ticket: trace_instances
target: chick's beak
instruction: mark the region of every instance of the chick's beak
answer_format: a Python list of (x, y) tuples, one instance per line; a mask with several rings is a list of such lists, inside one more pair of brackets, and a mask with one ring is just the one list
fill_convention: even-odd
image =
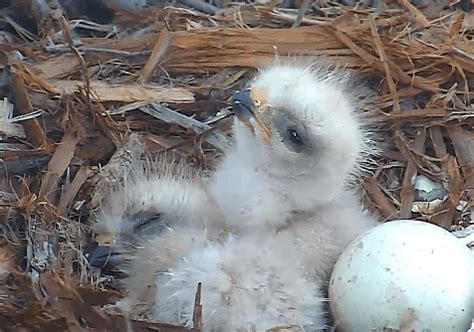
[(232, 101), (232, 109), (234, 113), (238, 118), (238, 119), (244, 123), (249, 123), (250, 119), (254, 117), (253, 110), (253, 102), (250, 95), (250, 90), (245, 90), (243, 91), (236, 91), (232, 96), (231, 103)]
[(272, 136), (271, 131), (268, 125), (264, 120), (261, 115), (261, 111), (256, 107), (254, 99), (253, 101), (251, 90), (247, 88), (247, 90), (235, 92), (232, 96), (232, 109), (235, 114), (240, 121), (245, 124), (253, 131), (256, 129), (260, 132), (264, 140), (268, 142), (270, 141)]

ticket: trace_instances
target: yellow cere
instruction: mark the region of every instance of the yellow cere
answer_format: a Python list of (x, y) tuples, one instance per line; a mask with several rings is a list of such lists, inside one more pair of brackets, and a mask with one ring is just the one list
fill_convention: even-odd
[(260, 111), (263, 107), (261, 106), (266, 106), (268, 103), (268, 97), (266, 91), (263, 89), (256, 88), (252, 88), (250, 92), (250, 95), (257, 109), (257, 111)]

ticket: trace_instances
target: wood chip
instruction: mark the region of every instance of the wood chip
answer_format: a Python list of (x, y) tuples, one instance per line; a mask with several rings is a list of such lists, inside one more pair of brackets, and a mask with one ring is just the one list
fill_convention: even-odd
[(73, 180), (61, 196), (58, 205), (58, 213), (60, 216), (67, 217), (68, 211), (75, 197), (82, 186), (86, 181), (90, 173), (87, 167), (80, 167), (75, 176)]
[[(13, 74), (11, 80), (11, 89), (13, 96), (13, 103), (15, 104), (15, 108), (18, 113), (23, 115), (27, 115), (33, 112), (33, 108), (30, 101), (24, 82), (17, 74)], [(35, 118), (21, 122), (25, 131), (27, 138), (34, 146), (39, 147), (43, 147), (48, 144), (46, 136), (43, 129), (36, 118)]]
[(379, 185), (374, 177), (368, 177), (364, 183), (364, 188), (372, 201), (376, 207), (381, 213), (386, 220), (398, 219), (398, 213), (394, 207), (387, 198), (384, 194)]
[(172, 41), (172, 35), (166, 28), (162, 30), (158, 39), (148, 60), (145, 65), (139, 78), (139, 82), (142, 84), (148, 83), (152, 74), (159, 62), (165, 55), (170, 48)]
[(41, 77), (45, 80), (57, 79), (62, 78), (75, 73), (80, 69), (80, 64), (79, 60), (74, 56), (69, 54), (65, 54), (57, 57), (50, 58), (44, 62), (38, 64), (33, 67), (37, 70), (41, 72)]
[[(403, 176), (402, 188), (401, 193), (401, 197), (400, 218), (405, 219), (410, 219), (412, 215), (412, 206), (414, 199), (415, 195), (414, 197), (413, 179), (416, 175), (417, 171), (416, 165), (407, 154), (407, 149), (403, 147), (405, 141), (400, 139), (403, 135), (398, 131), (396, 134), (396, 143), (398, 147), (407, 159), (408, 163)], [(420, 130), (417, 134), (415, 140), (413, 149), (416, 151), (421, 153), (423, 149), (426, 137), (426, 130)]]
[[(194, 101), (194, 94), (183, 88), (176, 88), (153, 85), (121, 84), (111, 84), (101, 81), (91, 81), (91, 90), (96, 101), (103, 102), (109, 102), (113, 101), (120, 102), (127, 102), (148, 101), (155, 100), (166, 103), (188, 103)], [(76, 81), (49, 80), (49, 82), (54, 88), (57, 95), (68, 94), (72, 94), (78, 92), (80, 87), (84, 85), (82, 81)]]
[(70, 129), (63, 137), (48, 165), (46, 173), (43, 178), (40, 189), (39, 194), (49, 198), (50, 202), (55, 202), (57, 198), (58, 180), (64, 173), (69, 166), (74, 154), (78, 139), (77, 133)]

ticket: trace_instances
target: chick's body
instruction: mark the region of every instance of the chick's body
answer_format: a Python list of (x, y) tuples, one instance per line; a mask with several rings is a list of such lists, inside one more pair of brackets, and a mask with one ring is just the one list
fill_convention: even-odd
[(204, 331), (265, 331), (271, 328), (290, 325), (303, 327), (308, 331), (318, 330), (324, 328), (325, 318), (323, 314), (324, 298), (320, 283), (305, 278), (297, 249), (288, 242), (288, 237), (279, 242), (277, 238), (259, 234), (240, 236), (231, 236), (222, 244), (213, 243), (198, 251), (194, 251), (178, 264), (166, 273), (158, 275), (156, 280), (157, 294), (154, 315), (158, 320), (192, 326), (192, 316), (194, 304), (194, 293), (198, 282), (202, 282), (202, 319)]
[(194, 295), (197, 283), (202, 281), (203, 331), (261, 331), (282, 326), (293, 326), (305, 331), (320, 331), (328, 328), (328, 322), (325, 292), (332, 267), (343, 248), (358, 234), (374, 225), (374, 217), (360, 213), (356, 198), (348, 198), (343, 204), (334, 204), (331, 210), (320, 211), (308, 218), (299, 219), (280, 231), (262, 230), (232, 235), (223, 244), (209, 243), (202, 249), (194, 250), (178, 264), (166, 272), (157, 276), (156, 282), (157, 292), (153, 316), (162, 321), (192, 326), (192, 317), (194, 306)]

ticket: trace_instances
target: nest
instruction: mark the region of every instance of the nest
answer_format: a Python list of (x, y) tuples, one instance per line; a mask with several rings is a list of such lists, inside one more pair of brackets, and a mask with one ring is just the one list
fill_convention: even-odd
[(210, 165), (229, 139), (230, 117), (228, 98), (231, 92), (243, 86), (257, 67), (278, 55), (305, 56), (327, 56), (370, 77), (377, 92), (376, 103), (383, 150), (374, 173), (364, 180), (363, 187), (367, 202), (387, 220), (412, 218), (430, 222), (450, 230), (468, 228), (473, 221), (474, 183), (474, 43), (474, 17), (471, 1), (443, 2), (417, 7), (405, 0), (373, 7), (360, 4), (305, 1), (287, 6), (288, 1), (260, 1), (255, 4), (194, 1), (177, 1), (181, 6), (154, 6), (130, 10), (111, 0), (101, 7), (105, 16), (86, 12), (69, 1), (47, 7), (43, 1), (19, 1), (0, 8), (3, 43), (0, 47), (2, 108), (0, 127), (1, 188), (0, 223), (3, 238), (0, 248), (0, 326), (6, 330), (21, 328), (28, 330), (80, 330), (84, 329), (185, 331), (181, 328), (145, 320), (128, 320), (121, 315), (104, 311), (103, 307), (120, 299), (121, 291), (109, 286), (108, 279), (90, 267), (83, 251), (93, 243), (90, 216), (98, 204), (100, 188), (114, 185), (116, 174), (127, 158), (127, 143), (131, 133), (138, 133), (150, 153), (170, 151), (203, 167)]

